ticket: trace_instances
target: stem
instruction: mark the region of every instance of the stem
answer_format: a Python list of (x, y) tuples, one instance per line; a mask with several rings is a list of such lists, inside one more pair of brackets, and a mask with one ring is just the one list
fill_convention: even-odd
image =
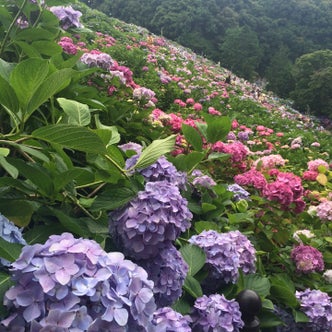
[(14, 18), (10, 25), (6, 34), (1, 45), (0, 50), (0, 56), (1, 56), (5, 48), (6, 43), (9, 38), (11, 32), (15, 25), (17, 20), (22, 13), (25, 6), (28, 0), (24, 0), (22, 4)]
[(106, 158), (107, 159), (123, 174), (128, 180), (129, 178), (129, 177), (126, 171), (127, 170), (122, 169), (121, 166), (116, 163), (110, 156), (106, 155), (104, 155)]

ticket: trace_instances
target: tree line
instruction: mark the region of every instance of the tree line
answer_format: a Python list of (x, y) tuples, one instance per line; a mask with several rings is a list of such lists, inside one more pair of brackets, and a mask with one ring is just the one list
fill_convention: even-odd
[(83, 0), (91, 7), (127, 22), (145, 27), (155, 34), (162, 35), (192, 49), (196, 52), (218, 62), (239, 76), (253, 82), (259, 78), (265, 78), (268, 83), (267, 88), (283, 98), (291, 98), (294, 102), (294, 107), (304, 110), (316, 115), (332, 116), (332, 2), (328, 0), (125, 0)]

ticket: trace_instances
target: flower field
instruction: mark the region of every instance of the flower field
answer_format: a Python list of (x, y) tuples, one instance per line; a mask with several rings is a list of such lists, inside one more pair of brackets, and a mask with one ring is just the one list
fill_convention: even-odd
[(0, 173), (0, 255), (1, 331), (125, 331), (230, 332), (243, 331), (248, 322), (240, 309), (238, 297), (243, 290), (254, 290), (261, 300), (261, 309), (257, 314), (262, 332), (332, 331), (332, 195), (331, 132), (316, 119), (292, 108), (290, 103), (271, 94), (258, 84), (251, 83), (190, 50), (142, 28), (113, 19), (78, 2), (71, 4), (67, 1), (0, 0), (0, 114), (1, 120)]

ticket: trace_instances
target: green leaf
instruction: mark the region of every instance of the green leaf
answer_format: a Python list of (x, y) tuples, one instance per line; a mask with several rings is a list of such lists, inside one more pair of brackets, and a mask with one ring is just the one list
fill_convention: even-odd
[(53, 56), (57, 54), (61, 54), (62, 52), (62, 47), (56, 43), (55, 43), (52, 41), (45, 41), (40, 40), (36, 41), (31, 44), (33, 48), (34, 48), (41, 54), (49, 56)]
[(57, 71), (53, 73), (45, 79), (33, 95), (27, 107), (27, 113), (25, 116), (25, 120), (41, 105), (58, 92), (65, 88), (69, 84), (71, 79), (74, 75), (75, 72), (71, 68), (66, 68)]
[(20, 150), (38, 159), (47, 163), (49, 162), (49, 158), (43, 153), (41, 151), (23, 144), (17, 144), (13, 146), (15, 146)]
[(195, 150), (200, 151), (202, 151), (203, 142), (201, 136), (197, 130), (191, 126), (184, 124), (182, 124), (182, 131), (184, 135), (186, 140), (193, 146)]
[(39, 87), (48, 75), (49, 70), (49, 66), (46, 60), (38, 58), (32, 58), (23, 61), (18, 64), (14, 69), (11, 74), (10, 79), (10, 83), (14, 90), (21, 105), (25, 109)]
[(68, 170), (65, 171), (58, 174), (54, 180), (54, 184), (55, 188), (56, 191), (60, 191), (62, 189), (69, 183), (75, 180), (83, 177), (88, 180), (88, 183), (94, 180), (94, 177), (92, 173), (86, 169), (85, 168), (81, 168), (75, 167), (75, 168)]
[(63, 124), (58, 124), (56, 125), (50, 125), (39, 128), (32, 133), (32, 136), (35, 138), (41, 139), (48, 142), (52, 144), (57, 144), (63, 147), (67, 148), (71, 148), (80, 151), (92, 153), (106, 154), (106, 149), (101, 139), (93, 132), (87, 128), (83, 127), (76, 126)]
[(22, 200), (18, 200), (2, 199), (0, 202), (0, 212), (13, 222), (19, 227), (24, 227), (28, 225), (30, 223), (32, 215), (34, 212), (34, 208), (32, 204), (27, 201)]
[(0, 76), (4, 79), (9, 83), (10, 75), (12, 71), (15, 67), (18, 64), (14, 63), (11, 63), (7, 62), (0, 58)]
[(36, 226), (35, 226), (26, 232), (24, 234), (24, 238), (29, 245), (32, 245), (38, 243), (44, 243), (48, 240), (49, 236), (62, 233), (66, 230), (61, 224), (57, 223), (52, 224)]
[(216, 223), (215, 222), (203, 221), (202, 221), (195, 222), (195, 226), (194, 224), (195, 229), (198, 234), (205, 230), (214, 230), (219, 232), (221, 231), (221, 227)]
[[(3, 299), (6, 291), (15, 283), (11, 280), (10, 274), (9, 276), (7, 273), (0, 271), (0, 298)], [(2, 305), (0, 305), (0, 315), (1, 317), (5, 317), (6, 311), (5, 307)]]
[(23, 29), (19, 31), (15, 37), (14, 41), (19, 40), (30, 42), (37, 40), (53, 40), (56, 36), (56, 34), (42, 28), (37, 28), (31, 27), (29, 28)]
[(99, 114), (96, 114), (95, 117), (95, 121), (98, 131), (102, 130), (106, 130), (110, 132), (111, 132), (111, 136), (106, 146), (119, 143), (121, 138), (117, 127), (115, 126), (107, 126), (101, 123), (99, 119)]
[(169, 157), (170, 161), (174, 164), (177, 169), (181, 171), (190, 171), (196, 167), (204, 158), (205, 154), (201, 152), (194, 151), (189, 154), (186, 155), (182, 154), (175, 157)]
[(218, 152), (214, 152), (210, 154), (209, 153), (208, 160), (212, 160), (217, 159), (221, 161), (226, 160), (230, 158), (230, 154), (220, 153)]
[(231, 122), (230, 118), (226, 116), (216, 117), (206, 114), (204, 117), (207, 123), (207, 138), (210, 143), (215, 143), (215, 142), (224, 140), (227, 135), (231, 129)]
[(298, 310), (294, 310), (294, 318), (296, 323), (306, 323), (310, 321), (309, 317), (303, 312)]
[(217, 206), (216, 208), (216, 205), (208, 203), (204, 203), (203, 201), (202, 205), (202, 209), (203, 213), (206, 213), (211, 211), (216, 210)]
[(9, 175), (15, 179), (18, 177), (19, 172), (16, 167), (9, 163), (5, 157), (0, 155), (0, 165)]
[(0, 237), (0, 257), (10, 262), (12, 262), (16, 260), (20, 255), (23, 245), (16, 243), (11, 243), (7, 241)]
[(252, 290), (258, 293), (260, 295), (259, 296), (264, 298), (270, 294), (270, 287), (271, 287), (269, 279), (267, 277), (263, 277), (255, 274), (251, 274), (243, 275), (242, 273), (242, 276), (239, 281), (239, 286), (241, 289), (239, 290), (248, 289)]
[(113, 145), (111, 145), (107, 147), (107, 152), (109, 157), (114, 161), (121, 167), (124, 168), (125, 166), (125, 161), (121, 152), (119, 148)]
[(177, 312), (183, 314), (181, 315), (185, 315), (189, 313), (190, 313), (191, 309), (191, 305), (185, 299), (181, 298), (179, 300), (172, 305), (173, 310), (175, 310)]
[(25, 42), (21, 41), (16, 41), (15, 44), (17, 44), (22, 50), (29, 58), (41, 58), (41, 56), (39, 52), (33, 47), (29, 44)]
[(275, 276), (271, 276), (270, 279), (271, 283), (271, 287), (270, 291), (271, 295), (278, 299), (282, 303), (288, 306), (293, 308), (297, 306), (298, 302), (295, 296), (295, 289), (293, 284), (290, 280), (289, 278), (284, 275), (277, 275)]
[(84, 126), (88, 126), (90, 124), (91, 120), (91, 116), (90, 111), (88, 105), (80, 103), (76, 101), (63, 98), (57, 98), (57, 100), (59, 104), (68, 117), (68, 124)]
[[(19, 103), (16, 95), (14, 90), (4, 78), (0, 76), (0, 92), (1, 90), (0, 97), (0, 104), (4, 106), (10, 113), (17, 113), (19, 109)], [(15, 117), (17, 117), (16, 114)], [(17, 121), (18, 120), (14, 121), (17, 122)]]
[(10, 149), (6, 148), (0, 148), (0, 156), (1, 156), (5, 157), (9, 155), (10, 151)]
[(202, 296), (203, 294), (203, 292), (200, 284), (195, 278), (190, 275), (187, 275), (186, 279), (185, 279), (183, 287), (185, 290), (187, 292), (196, 299), (197, 298)]
[(152, 164), (157, 161), (158, 158), (171, 151), (174, 147), (176, 135), (172, 135), (164, 139), (162, 139), (154, 140), (150, 145), (143, 150), (137, 162), (132, 168), (135, 169), (144, 168)]
[(204, 265), (206, 261), (206, 256), (203, 250), (197, 246), (189, 244), (180, 248), (180, 251), (183, 258), (187, 263), (189, 267), (189, 269), (188, 273), (190, 276), (194, 276)]

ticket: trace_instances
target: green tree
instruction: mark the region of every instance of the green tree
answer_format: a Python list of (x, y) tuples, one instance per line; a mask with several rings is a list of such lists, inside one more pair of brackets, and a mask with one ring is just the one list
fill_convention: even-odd
[(259, 41), (256, 33), (247, 26), (243, 27), (230, 29), (226, 31), (225, 39), (220, 48), (221, 54), (221, 64), (231, 70), (236, 74), (250, 80), (254, 78), (257, 74), (256, 71), (259, 65), (262, 55), (262, 51), (259, 45)]
[(302, 109), (306, 109), (316, 115), (324, 115), (332, 118), (332, 50), (321, 50), (312, 53), (306, 54), (297, 59), (293, 69), (293, 75), (295, 82), (295, 88), (290, 97), (295, 101), (295, 106)]

